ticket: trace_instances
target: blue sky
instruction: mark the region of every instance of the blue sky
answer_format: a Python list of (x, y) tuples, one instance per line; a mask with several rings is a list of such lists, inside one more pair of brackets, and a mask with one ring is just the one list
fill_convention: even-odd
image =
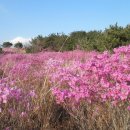
[(63, 32), (67, 34), (73, 31), (82, 30), (83, 30), (87, 31), (96, 29), (98, 30), (102, 30), (107, 27), (111, 24), (116, 24), (114, 23), (118, 22), (118, 25), (125, 26), (130, 23), (130, 14), (129, 16), (130, 8), (130, 0), (0, 0), (0, 42), (7, 41), (17, 38), (17, 37), (30, 38), (34, 37), (40, 34), (44, 36), (49, 34), (52, 33)]

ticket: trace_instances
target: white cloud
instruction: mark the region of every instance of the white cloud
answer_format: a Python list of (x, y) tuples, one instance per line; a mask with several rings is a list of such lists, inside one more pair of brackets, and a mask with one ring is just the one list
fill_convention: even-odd
[(18, 42), (24, 43), (22, 44), (25, 45), (29, 44), (29, 41), (32, 39), (30, 38), (25, 38), (21, 37), (17, 37), (13, 39), (10, 41), (13, 45), (14, 44)]

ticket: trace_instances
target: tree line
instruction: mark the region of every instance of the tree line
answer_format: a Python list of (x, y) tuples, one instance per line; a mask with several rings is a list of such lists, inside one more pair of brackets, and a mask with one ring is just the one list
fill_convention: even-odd
[[(116, 23), (117, 24), (111, 25), (103, 31), (100, 31), (96, 30), (85, 32), (87, 31), (75, 31), (67, 35), (63, 33), (53, 33), (47, 36), (45, 36), (39, 35), (31, 40), (29, 45), (25, 46), (26, 52), (29, 53), (33, 53), (43, 51), (69, 51), (77, 49), (85, 50), (89, 51), (91, 50), (95, 50), (101, 52), (107, 50), (113, 51), (113, 48), (125, 45), (128, 45), (130, 42), (130, 25), (126, 25), (125, 27), (120, 26)], [(16, 46), (15, 47), (20, 48), (24, 47), (20, 45), (22, 44), (18, 43), (14, 45)], [(4, 42), (3, 45), (4, 47)]]
[[(10, 42), (4, 42), (0, 48), (0, 53), (4, 52), (2, 50), (2, 48), (9, 48), (13, 46), (13, 44)], [(16, 48), (23, 48), (24, 47), (22, 43), (20, 42), (18, 42), (14, 44), (15, 49)]]

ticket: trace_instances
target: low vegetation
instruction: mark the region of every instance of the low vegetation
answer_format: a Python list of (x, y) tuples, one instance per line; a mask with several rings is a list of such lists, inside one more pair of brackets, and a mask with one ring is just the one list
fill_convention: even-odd
[[(112, 51), (96, 52), (98, 51), (85, 51), (81, 50), (58, 52), (42, 52), (31, 54), (10, 53), (0, 55), (0, 129), (3, 130), (72, 130), (129, 130), (130, 128), (130, 55), (130, 45), (116, 48)], [(48, 39), (48, 44), (52, 41)]]

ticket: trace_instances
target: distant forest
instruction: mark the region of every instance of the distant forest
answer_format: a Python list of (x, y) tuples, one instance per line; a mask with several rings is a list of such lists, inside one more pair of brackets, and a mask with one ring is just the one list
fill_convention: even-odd
[[(31, 40), (29, 45), (25, 46), (26, 52), (29, 53), (33, 53), (43, 51), (69, 51), (77, 49), (85, 50), (89, 51), (94, 50), (101, 52), (107, 50), (113, 51), (113, 48), (130, 44), (130, 24), (124, 27), (120, 26), (116, 23), (115, 25), (111, 25), (103, 31), (100, 31), (94, 30), (86, 32), (87, 31), (75, 31), (67, 35), (63, 33), (53, 33), (45, 37), (41, 35), (39, 35)], [(23, 46), (19, 43), (18, 43), (14, 46), (18, 48), (22, 48)], [(2, 44), (5, 45), (5, 43)]]

